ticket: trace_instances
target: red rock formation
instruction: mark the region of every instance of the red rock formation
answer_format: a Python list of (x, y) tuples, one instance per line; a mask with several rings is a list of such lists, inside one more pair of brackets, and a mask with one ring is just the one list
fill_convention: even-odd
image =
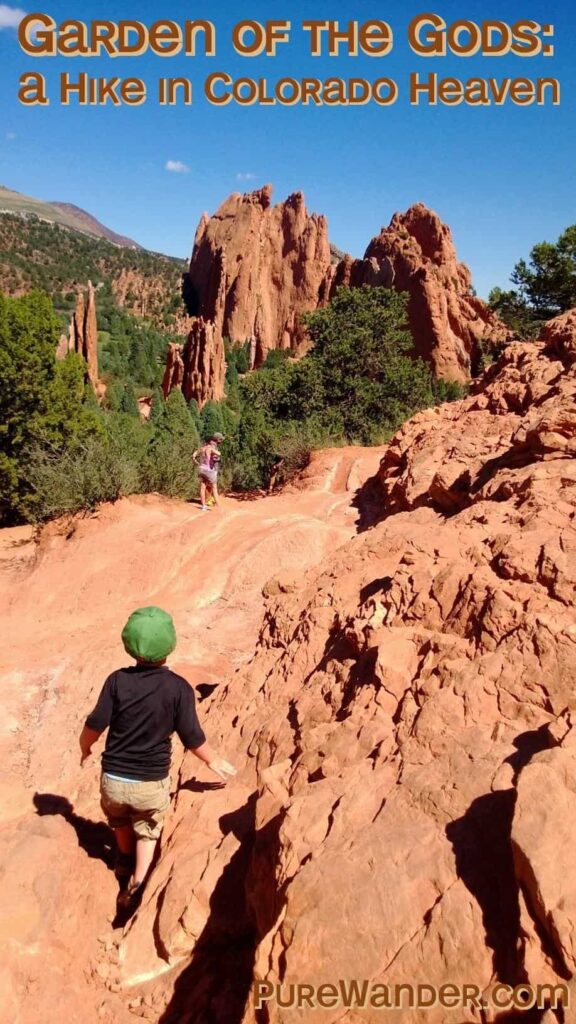
[(191, 322), (191, 330), (185, 345), (169, 344), (166, 367), (163, 383), (163, 392), (166, 398), (174, 387), (181, 387), (187, 402), (194, 398), (201, 407), (209, 400), (222, 398), (224, 394), (225, 360), (224, 342), (218, 329), (213, 323), (205, 321), (201, 318), (193, 318)]
[[(409, 320), (417, 353), (429, 363), (438, 377), (463, 382), (479, 371), (483, 354), (512, 340), (512, 334), (473, 292), (469, 270), (457, 260), (450, 229), (422, 204), (416, 204), (404, 214), (395, 214), (389, 226), (370, 242), (363, 261), (348, 256), (332, 265), (325, 218), (307, 214), (302, 193), (296, 193), (284, 203), (272, 208), (269, 186), (250, 195), (232, 195), (212, 218), (204, 214), (197, 231), (189, 275), (189, 299), (196, 312), (215, 326), (210, 337), (220, 351), (223, 337), (239, 342), (251, 341), (251, 365), (260, 366), (271, 348), (291, 349), (298, 356), (307, 350), (306, 334), (300, 319), (301, 313), (327, 303), (337, 287), (381, 286), (409, 293)], [(195, 351), (191, 361), (199, 368), (194, 387), (199, 395), (219, 399), (223, 396), (224, 370), (215, 351)], [(204, 344), (201, 330), (192, 336), (191, 345)], [(202, 374), (216, 372), (216, 380)]]
[[(343, 492), (361, 453), (343, 451), (311, 489), (223, 508), (222, 516), (192, 522), (190, 507), (135, 498), (78, 523), (74, 537), (52, 526), (37, 557), (8, 577), (1, 608), (12, 642), (3, 652), (7, 721), (21, 722), (8, 736), (4, 895), (9, 911), (8, 1004), (12, 1018), (35, 1023), (57, 997), (59, 1015), (122, 1024), (133, 1013), (155, 1020), (288, 1024), (312, 1020), (313, 1011), (282, 1008), (273, 1000), (257, 1016), (252, 997), (254, 979), (316, 985), (354, 978), (386, 984), (476, 985), (487, 999), (494, 983), (569, 984), (574, 999), (576, 912), (576, 729), (576, 365), (566, 325), (557, 351), (547, 342), (511, 345), (466, 400), (421, 414), (406, 425), (386, 452), (371, 491), (380, 506), (370, 529), (350, 538)], [(209, 737), (240, 769), (226, 789), (209, 789), (209, 775), (186, 755), (177, 756), (178, 791), (142, 906), (128, 930), (115, 936), (106, 921), (112, 881), (102, 862), (80, 855), (76, 835), (94, 838), (87, 822), (99, 820), (96, 765), (79, 775), (73, 737), (100, 678), (122, 655), (114, 630), (133, 601), (145, 599), (175, 606), (181, 639), (175, 667), (197, 679), (220, 679), (220, 659), (239, 666), (200, 707)], [(384, 1013), (395, 1024), (471, 1024), (479, 1019), (478, 1007), (470, 1005)], [(383, 1009), (348, 1010), (340, 1005), (320, 1014), (327, 1024), (379, 1024)], [(252, 654), (262, 590), (267, 604), (256, 649)], [(76, 814), (57, 812), (64, 793), (76, 804)], [(32, 794), (44, 809), (44, 818), (31, 813)], [(62, 608), (74, 609), (73, 636)], [(22, 859), (28, 869), (13, 886)]]
[[(240, 778), (210, 809), (201, 793), (180, 807), (152, 891), (124, 943), (119, 978), (127, 985), (142, 975), (158, 977), (144, 991), (171, 1015), (192, 1011), (217, 1021), (258, 1019), (250, 995), (253, 976), (275, 983), (328, 983), (344, 976), (384, 983), (475, 984), (487, 995), (496, 981), (560, 984), (576, 967), (576, 876), (570, 853), (576, 839), (576, 699), (576, 366), (569, 358), (573, 343), (564, 329), (561, 360), (545, 343), (510, 345), (468, 399), (420, 414), (407, 424), (386, 452), (373, 487), (380, 500), (379, 522), (304, 577), (281, 575), (266, 587), (267, 612), (256, 657), (209, 704), (209, 721), (233, 760), (243, 766)], [(440, 1007), (389, 1014), (399, 1024), (473, 1022), (478, 1014), (470, 1005), (452, 1016)], [(310, 1019), (307, 1011), (282, 1010), (273, 999), (265, 1007), (268, 1024)], [(254, 959), (237, 955), (255, 920), (257, 932)], [(167, 959), (180, 979), (168, 997), (160, 973)], [(322, 1013), (327, 1022), (360, 1020), (340, 1007)], [(376, 1024), (383, 1013), (367, 1009), (360, 1019)], [(195, 768), (184, 764), (183, 779), (191, 779)], [(562, 324), (556, 321), (546, 332), (556, 337)], [(191, 830), (201, 832), (190, 851)]]
[(190, 283), (198, 301), (198, 312), (205, 320), (213, 321), (224, 337), (242, 343), (248, 340), (252, 343), (252, 364), (259, 367), (271, 349), (290, 349), (298, 354), (306, 335), (299, 319), (301, 313), (317, 308), (321, 284), (331, 264), (326, 218), (308, 214), (302, 193), (294, 193), (283, 203), (271, 206), (272, 187), (267, 187), (247, 195), (235, 194), (228, 198), (213, 217), (203, 216), (197, 231), (190, 269)]
[(571, 309), (545, 324), (541, 332), (540, 340), (544, 342), (548, 350), (555, 354), (561, 359), (570, 363), (576, 361), (576, 309)]
[(214, 323), (205, 321), (201, 318), (197, 318), (193, 322), (191, 331), (183, 350), (184, 372), (183, 393), (188, 402), (194, 398), (202, 407), (208, 400), (223, 397), (226, 366), (224, 344), (220, 330)]
[(98, 331), (95, 295), (93, 285), (89, 282), (86, 296), (80, 293), (77, 298), (76, 308), (71, 320), (68, 334), (61, 337), (56, 352), (56, 359), (62, 359), (70, 352), (75, 352), (83, 357), (87, 365), (87, 375), (92, 384), (98, 384)]
[(167, 398), (171, 391), (177, 387), (182, 387), (184, 379), (184, 365), (182, 357), (182, 352), (183, 346), (175, 343), (169, 343), (167, 352), (166, 367), (162, 387), (164, 397)]
[(431, 365), (436, 375), (444, 379), (464, 382), (478, 371), (483, 351), (510, 341), (513, 336), (483, 302), (472, 294), (470, 271), (462, 264), (458, 263), (450, 229), (442, 223), (437, 215), (422, 204), (415, 204), (404, 214), (396, 214), (389, 225), (369, 245), (363, 261), (352, 261), (348, 258), (328, 275), (329, 293), (341, 284), (353, 286), (381, 284), (409, 294), (409, 321), (417, 353)]

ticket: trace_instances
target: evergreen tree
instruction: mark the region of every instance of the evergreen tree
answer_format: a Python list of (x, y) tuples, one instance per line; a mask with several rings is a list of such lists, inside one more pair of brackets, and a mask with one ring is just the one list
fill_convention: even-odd
[(165, 434), (169, 435), (175, 440), (184, 441), (192, 446), (196, 447), (200, 440), (190, 412), (181, 390), (177, 388), (172, 391), (165, 402), (165, 417), (161, 428)]
[(13, 521), (23, 514), (28, 507), (31, 493), (27, 468), (33, 449), (39, 446), (48, 446), (55, 452), (62, 451), (68, 443), (99, 433), (101, 426), (98, 414), (84, 406), (85, 366), (81, 358), (71, 353), (61, 364), (55, 361), (55, 348), (59, 333), (59, 324), (48, 296), (31, 293), (23, 298), (9, 299), (0, 294), (0, 495), (0, 520)]
[(188, 406), (191, 416), (199, 435), (201, 435), (202, 431), (202, 418), (200, 410), (198, 403), (195, 399), (191, 399)]
[(220, 404), (213, 401), (210, 401), (205, 404), (201, 414), (201, 432), (203, 440), (209, 440), (217, 433), (224, 433), (224, 423)]
[(165, 402), (163, 394), (160, 388), (156, 387), (153, 392), (150, 417), (149, 422), (155, 430), (165, 417)]
[(108, 386), (106, 390), (106, 405), (107, 409), (113, 412), (120, 411), (124, 395), (124, 385), (118, 380), (114, 380)]
[(226, 403), (229, 408), (237, 412), (240, 412), (240, 399), (239, 376), (235, 361), (233, 361), (227, 364), (226, 377)]
[(249, 342), (244, 345), (235, 347), (235, 360), (238, 373), (242, 375), (248, 373), (250, 369), (249, 352)]
[(315, 346), (310, 358), (317, 363), (321, 374), (326, 406), (339, 411), (347, 438), (362, 443), (373, 443), (383, 431), (394, 429), (418, 409), (434, 403), (429, 370), (421, 360), (413, 357), (413, 341), (406, 327), (406, 295), (382, 288), (365, 287), (358, 289), (339, 289), (330, 305), (304, 317)]
[(140, 410), (134, 386), (131, 382), (128, 382), (125, 388), (120, 407), (121, 411), (131, 416), (136, 417), (140, 417)]
[(163, 404), (163, 415), (149, 425), (154, 432), (142, 467), (142, 485), (144, 490), (158, 491), (165, 494), (183, 497), (192, 497), (198, 490), (196, 467), (192, 459), (193, 452), (199, 447), (200, 441), (199, 435), (183, 395), (180, 389), (174, 389)]

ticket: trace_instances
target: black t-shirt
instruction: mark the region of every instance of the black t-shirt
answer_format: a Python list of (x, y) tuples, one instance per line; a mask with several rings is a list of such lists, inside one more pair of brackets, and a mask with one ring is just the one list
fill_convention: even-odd
[(86, 721), (87, 727), (99, 733), (109, 727), (105, 750), (102, 756), (102, 765), (105, 772), (140, 781), (151, 781), (163, 779), (169, 774), (171, 758), (171, 736), (175, 731), (187, 749), (196, 749), (206, 741), (196, 713), (194, 692), (188, 682), (164, 666), (137, 666), (113, 672), (106, 681), (95, 708)]

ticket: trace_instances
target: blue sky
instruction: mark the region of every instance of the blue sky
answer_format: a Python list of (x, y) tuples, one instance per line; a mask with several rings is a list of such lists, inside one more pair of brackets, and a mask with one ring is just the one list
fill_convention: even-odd
[[(32, 196), (76, 203), (116, 230), (156, 250), (188, 258), (199, 218), (204, 209), (212, 213), (230, 192), (249, 190), (271, 181), (277, 202), (294, 190), (304, 190), (309, 208), (328, 216), (331, 241), (346, 250), (361, 256), (371, 238), (397, 212), (420, 200), (433, 207), (452, 228), (459, 257), (471, 267), (476, 289), (484, 297), (495, 283), (505, 286), (513, 264), (539, 240), (553, 240), (576, 219), (574, 182), (576, 162), (574, 49), (576, 45), (576, 6), (569, 0), (500, 0), (492, 5), (483, 0), (418, 5), (414, 2), (359, 0), (346, 6), (325, 0), (280, 2), (159, 3), (148, 0), (58, 2), (36, 7), (60, 21), (67, 18), (153, 21), (159, 19), (211, 18), (218, 29), (218, 57), (209, 59), (143, 57), (136, 59), (35, 59), (21, 52), (13, 29), (0, 27), (0, 183)], [(402, 97), (392, 108), (213, 107), (202, 98), (202, 82), (213, 70), (274, 80), (286, 76), (394, 77), (399, 83)], [(477, 21), (492, 17), (511, 22), (523, 17), (555, 24), (555, 58), (425, 59), (410, 52), (406, 30), (411, 17), (432, 10), (450, 21), (464, 17)], [(407, 84), (410, 71), (443, 76), (555, 76), (562, 82), (561, 107), (409, 107)], [(311, 58), (301, 21), (309, 17), (366, 20), (380, 17), (392, 23), (396, 39), (393, 53), (386, 58)], [(138, 75), (148, 82), (151, 98), (143, 107), (118, 109), (60, 107), (55, 94), (61, 71), (105, 76)], [(292, 20), (292, 41), (274, 58), (245, 59), (233, 53), (230, 26), (243, 18)], [(197, 95), (193, 107), (160, 108), (155, 101), (155, 82), (162, 75), (187, 75), (194, 83)], [(36, 69), (47, 75), (51, 107), (25, 109), (17, 101), (18, 76)], [(25, 7), (25, 1), (0, 5), (0, 26), (11, 20), (10, 9)], [(185, 165), (187, 172), (167, 171), (167, 162)]]

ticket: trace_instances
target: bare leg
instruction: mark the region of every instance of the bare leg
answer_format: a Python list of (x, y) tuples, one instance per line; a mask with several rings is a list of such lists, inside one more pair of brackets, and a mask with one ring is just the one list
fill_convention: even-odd
[(219, 505), (219, 497), (218, 488), (217, 483), (213, 484), (211, 488), (214, 501), (214, 505), (217, 506)]
[(155, 853), (158, 840), (147, 840), (138, 838), (136, 846), (136, 866), (133, 879), (134, 883), (140, 884), (145, 881), (150, 869)]
[(131, 825), (127, 825), (119, 828), (114, 829), (114, 833), (119, 851), (124, 854), (130, 854), (134, 853), (136, 842), (136, 838)]
[(201, 505), (206, 507), (207, 501), (207, 485), (204, 479), (201, 479), (200, 489)]

